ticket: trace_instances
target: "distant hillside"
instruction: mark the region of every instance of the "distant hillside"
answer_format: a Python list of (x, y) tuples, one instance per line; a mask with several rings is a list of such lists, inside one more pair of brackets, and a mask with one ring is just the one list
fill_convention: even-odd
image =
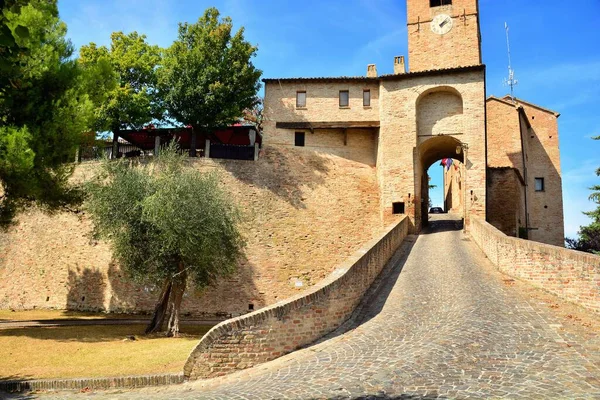
[[(237, 200), (245, 215), (244, 230), (247, 240), (246, 254), (237, 274), (203, 293), (187, 292), (182, 311), (198, 315), (219, 313), (238, 314), (276, 302), (314, 284), (327, 275), (335, 266), (377, 233), (380, 229), (377, 181), (374, 167), (330, 155), (320, 154), (304, 150), (267, 147), (258, 162), (246, 161), (200, 159), (192, 161), (191, 165), (204, 171), (217, 170), (224, 186)], [(36, 209), (18, 216), (18, 223), (0, 238), (3, 255), (0, 259), (0, 308), (53, 308), (81, 310), (148, 311), (153, 309), (158, 289), (151, 284), (135, 283), (129, 280), (112, 260), (108, 243), (96, 242), (91, 237), (91, 223), (86, 215), (64, 212), (49, 216)], [(84, 163), (77, 168), (73, 180), (88, 179), (98, 167), (98, 163)]]

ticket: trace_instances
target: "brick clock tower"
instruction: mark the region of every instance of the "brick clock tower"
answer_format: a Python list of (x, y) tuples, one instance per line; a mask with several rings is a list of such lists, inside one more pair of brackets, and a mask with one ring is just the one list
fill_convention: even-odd
[(407, 0), (407, 20), (409, 59), (410, 72), (478, 65), (481, 65), (481, 46), (478, 7), (478, 0)]

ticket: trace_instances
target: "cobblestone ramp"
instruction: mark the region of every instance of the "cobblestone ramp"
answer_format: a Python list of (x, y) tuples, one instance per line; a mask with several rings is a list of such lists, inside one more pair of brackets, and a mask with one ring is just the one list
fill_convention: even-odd
[[(448, 215), (434, 216), (429, 230), (418, 237), (407, 257), (396, 257), (396, 266), (389, 271), (378, 292), (361, 311), (348, 332), (254, 369), (213, 380), (160, 389), (152, 388), (121, 393), (96, 393), (93, 398), (198, 399), (244, 399), (387, 398), (423, 399), (444, 398), (600, 398), (600, 371), (583, 346), (566, 346), (557, 329), (558, 320), (553, 321), (549, 315), (542, 315), (523, 297), (503, 286), (501, 279), (481, 253)], [(54, 395), (56, 399), (75, 395)]]

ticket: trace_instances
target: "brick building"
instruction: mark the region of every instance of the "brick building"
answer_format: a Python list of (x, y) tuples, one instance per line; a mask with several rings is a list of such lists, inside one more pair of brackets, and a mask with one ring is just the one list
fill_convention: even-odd
[(265, 110), (264, 139), (267, 146), (294, 146), (347, 158), (376, 168), (380, 194), (380, 215), (385, 223), (394, 214), (408, 214), (412, 231), (419, 231), (427, 221), (428, 187), (427, 169), (442, 158), (454, 158), (455, 166), (446, 175), (445, 195), (448, 208), (461, 213), (468, 224), (470, 215), (480, 215), (510, 235), (527, 234), (531, 239), (558, 245), (563, 243), (562, 191), (558, 145), (557, 114), (521, 100), (491, 97), (486, 100), (485, 67), (482, 63), (478, 0), (407, 0), (407, 16), (409, 71), (404, 56), (394, 57), (394, 74), (378, 76), (376, 65), (368, 65), (366, 76), (357, 77), (265, 79)]

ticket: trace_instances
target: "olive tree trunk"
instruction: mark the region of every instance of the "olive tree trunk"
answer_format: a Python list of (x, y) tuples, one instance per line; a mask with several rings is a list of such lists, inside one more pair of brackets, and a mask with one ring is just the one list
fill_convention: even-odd
[(166, 336), (171, 337), (177, 337), (179, 334), (179, 321), (181, 304), (186, 287), (187, 279), (187, 272), (182, 262), (178, 263), (178, 272), (173, 276), (166, 279), (163, 286), (159, 299), (155, 308), (153, 317), (145, 332), (147, 334), (159, 332), (163, 332), (163, 326), (166, 318), (168, 321), (166, 332)]

